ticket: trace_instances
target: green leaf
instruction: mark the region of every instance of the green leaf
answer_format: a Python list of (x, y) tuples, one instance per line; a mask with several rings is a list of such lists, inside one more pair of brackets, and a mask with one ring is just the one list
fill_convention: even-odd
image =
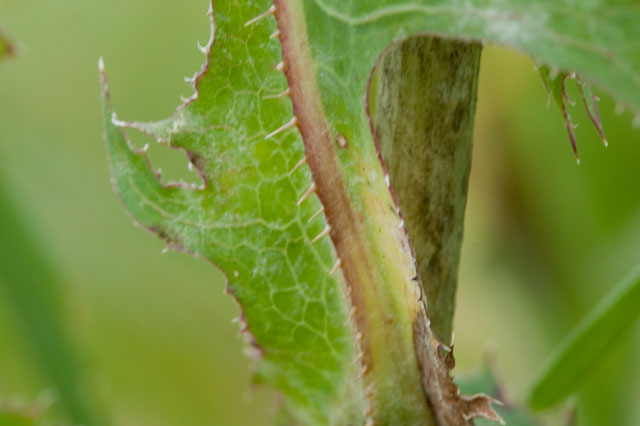
[[(468, 419), (481, 415), (497, 419), (486, 399), (468, 400), (460, 396), (449, 375), (451, 361), (429, 326), (420, 281), (433, 278), (419, 276), (400, 210), (390, 190), (390, 182), (373, 139), (367, 91), (374, 66), (385, 46), (410, 34), (426, 32), (452, 38), (493, 42), (527, 51), (538, 62), (580, 74), (640, 110), (639, 57), (634, 43), (640, 7), (630, 2), (575, 4), (568, 1), (432, 1), (428, 2), (313, 0), (240, 1), (217, 0), (212, 8), (212, 38), (206, 49), (207, 64), (193, 79), (196, 94), (177, 110), (172, 118), (154, 124), (117, 121), (107, 100), (105, 79), (105, 122), (109, 156), (116, 189), (136, 222), (165, 239), (168, 246), (206, 258), (220, 267), (229, 279), (229, 289), (243, 307), (251, 342), (262, 359), (257, 376), (287, 394), (293, 415), (305, 424), (355, 424), (369, 420), (376, 424), (467, 424)], [(150, 167), (144, 151), (131, 148), (122, 128), (137, 129), (174, 148), (183, 149), (203, 178), (203, 185), (163, 184)], [(466, 193), (467, 161), (451, 175)], [(446, 268), (457, 265), (460, 232)], [(464, 201), (462, 197), (454, 215), (461, 222)], [(450, 157), (437, 167), (455, 167)], [(463, 111), (473, 112), (471, 94)], [(445, 321), (449, 321), (452, 309), (446, 308)], [(438, 334), (447, 336), (448, 324)], [(461, 232), (460, 222), (451, 228)], [(473, 71), (467, 77), (473, 86)]]
[(631, 326), (637, 322), (640, 312), (640, 265), (606, 296), (571, 332), (561, 343), (550, 357), (538, 379), (532, 388), (529, 401), (532, 408), (538, 410), (549, 408), (561, 402), (578, 388), (583, 378), (587, 376), (590, 371), (597, 367), (599, 361), (610, 352), (617, 342)]
[(540, 66), (539, 71), (545, 86), (557, 105), (562, 114), (575, 156), (577, 162), (580, 163), (574, 130), (577, 125), (572, 123), (570, 114), (566, 104), (575, 105), (575, 101), (568, 96), (566, 85), (567, 80), (575, 78), (579, 85), (585, 108), (589, 117), (599, 134), (605, 146), (609, 146), (605, 135), (597, 103), (599, 99), (595, 96), (589, 83), (582, 79), (574, 73), (562, 72), (552, 77), (551, 70), (546, 66)]
[(411, 37), (386, 50), (376, 68), (371, 89), (375, 134), (408, 232), (415, 252), (419, 274), (425, 290), (431, 327), (442, 342), (450, 342), (452, 338), (452, 326), (463, 223), (471, 161), (473, 121), (481, 48), (480, 44), (446, 40), (433, 37)]
[(194, 78), (198, 94), (177, 110), (173, 119), (155, 124), (131, 124), (175, 148), (184, 149), (206, 184), (200, 187), (181, 184), (162, 185), (150, 168), (144, 151), (132, 151), (106, 103), (105, 112), (107, 145), (115, 186), (125, 205), (137, 222), (165, 239), (169, 248), (187, 251), (214, 262), (227, 275), (229, 291), (243, 307), (242, 328), (250, 344), (250, 355), (260, 359), (256, 380), (274, 385), (288, 397), (289, 408), (304, 424), (357, 424), (362, 417), (363, 406), (358, 364), (352, 362), (357, 355), (339, 270), (334, 270), (336, 257), (329, 238), (323, 238), (311, 243), (327, 226), (318, 198), (308, 191), (312, 183), (309, 169), (301, 162), (306, 155), (299, 136), (294, 130), (283, 131), (272, 137), (264, 137), (292, 117), (291, 105), (286, 97), (277, 96), (287, 88), (285, 77), (273, 69), (280, 59), (280, 46), (268, 36), (277, 29), (274, 20), (263, 20), (248, 28), (244, 24), (263, 11), (264, 4), (218, 1), (216, 5), (215, 40), (209, 42), (207, 64)]
[(480, 40), (494, 44), (505, 45), (527, 53), (538, 63), (550, 66), (554, 70), (574, 71), (590, 82), (613, 94), (618, 99), (640, 112), (640, 47), (637, 42), (640, 32), (637, 22), (640, 18), (640, 3), (628, 0), (599, 0), (580, 2), (568, 0), (539, 0), (535, 1), (513, 0), (455, 0), (415, 1), (411, 2), (392, 0), (346, 2), (338, 0), (306, 0), (304, 4), (310, 21), (316, 30), (311, 38), (315, 42), (317, 34), (333, 43), (316, 43), (320, 47), (330, 46), (322, 55), (324, 62), (336, 62), (340, 57), (367, 73), (372, 61), (389, 41), (407, 34), (424, 31), (448, 37)]
[(55, 273), (54, 268), (41, 245), (41, 238), (34, 234), (33, 227), (26, 219), (4, 188), (0, 184), (0, 233), (2, 240), (0, 247), (0, 293), (15, 316), (25, 340), (29, 343), (34, 354), (34, 358), (38, 363), (37, 367), (44, 376), (44, 381), (54, 387), (62, 408), (73, 422), (92, 426), (101, 424), (91, 402), (95, 402), (89, 394), (85, 392), (79, 357), (61, 318), (64, 318), (61, 287)]

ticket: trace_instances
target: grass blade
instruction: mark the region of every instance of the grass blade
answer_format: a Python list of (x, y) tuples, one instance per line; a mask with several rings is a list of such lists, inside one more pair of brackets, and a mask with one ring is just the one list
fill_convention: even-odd
[(616, 342), (636, 321), (640, 315), (640, 264), (572, 330), (551, 356), (539, 378), (532, 389), (529, 401), (532, 408), (538, 410), (549, 408), (558, 403), (575, 391), (581, 380), (612, 347)]
[(81, 380), (81, 369), (67, 331), (61, 319), (64, 317), (61, 299), (60, 283), (56, 279), (53, 267), (39, 245), (39, 240), (16, 209), (12, 199), (0, 185), (0, 233), (2, 240), (0, 247), (0, 294), (6, 298), (6, 303), (12, 310), (21, 329), (39, 361), (39, 366), (47, 381), (55, 388), (61, 405), (72, 422), (94, 426), (100, 424), (89, 404), (87, 394), (82, 392)]

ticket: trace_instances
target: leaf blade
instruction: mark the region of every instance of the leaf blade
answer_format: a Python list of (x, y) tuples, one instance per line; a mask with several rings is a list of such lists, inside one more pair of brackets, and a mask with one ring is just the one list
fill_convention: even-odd
[[(331, 273), (337, 259), (328, 239), (309, 243), (326, 225), (317, 197), (301, 198), (311, 184), (309, 171), (304, 166), (292, 171), (305, 154), (298, 134), (286, 130), (268, 138), (264, 137), (290, 119), (291, 109), (288, 99), (273, 96), (286, 89), (284, 78), (274, 67), (280, 54), (277, 40), (269, 41), (269, 35), (276, 28), (272, 17), (244, 26), (258, 14), (260, 3), (237, 4), (233, 1), (218, 1), (210, 13), (212, 21), (212, 38), (206, 50), (207, 63), (194, 79), (196, 95), (179, 108), (172, 119), (157, 123), (124, 123), (113, 119), (103, 78), (103, 96), (106, 142), (116, 189), (127, 209), (138, 223), (165, 239), (169, 247), (189, 252), (214, 263), (227, 275), (228, 289), (242, 307), (242, 333), (250, 343), (251, 353), (260, 360), (255, 381), (272, 385), (287, 396), (288, 408), (298, 420), (308, 424), (357, 423), (362, 417), (360, 378), (353, 360), (356, 354), (339, 272)], [(204, 180), (204, 186), (162, 185), (142, 153), (131, 149), (122, 129), (131, 126), (151, 134), (171, 147), (183, 149)]]
[(588, 372), (607, 351), (640, 317), (640, 264), (624, 279), (580, 322), (560, 344), (549, 358), (530, 392), (529, 403), (534, 410), (542, 410), (553, 406), (559, 403), (576, 389), (582, 377), (586, 376)]
[[(640, 4), (625, 0), (580, 2), (543, 0), (533, 2), (517, 1), (480, 1), (446, 0), (409, 2), (390, 0), (374, 2), (359, 1), (353, 5), (335, 0), (307, 0), (307, 4), (343, 27), (365, 33), (375, 28), (377, 35), (371, 34), (368, 41), (372, 52), (378, 52), (393, 39), (417, 32), (426, 32), (440, 36), (476, 40), (510, 47), (527, 53), (538, 63), (549, 65), (558, 70), (575, 71), (592, 83), (611, 93), (619, 100), (640, 111), (640, 47), (634, 42), (640, 34), (636, 24), (640, 18)], [(358, 53), (355, 47), (347, 54), (356, 54), (360, 60), (365, 52)]]

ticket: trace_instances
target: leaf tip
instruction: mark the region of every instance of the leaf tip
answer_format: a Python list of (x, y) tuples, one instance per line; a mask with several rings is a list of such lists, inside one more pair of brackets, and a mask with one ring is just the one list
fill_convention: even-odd
[(102, 56), (101, 55), (98, 59), (98, 69), (100, 77), (102, 91), (105, 95), (108, 91), (108, 89), (106, 75), (104, 60)]

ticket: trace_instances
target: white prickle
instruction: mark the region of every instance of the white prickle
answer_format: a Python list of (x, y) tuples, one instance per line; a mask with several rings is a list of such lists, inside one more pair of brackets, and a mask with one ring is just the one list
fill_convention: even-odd
[(307, 159), (306, 154), (292, 169), (288, 174), (289, 177), (305, 163), (306, 163)]
[(357, 333), (354, 340), (354, 346), (360, 344), (362, 338), (362, 334), (361, 332), (357, 332)]
[(318, 241), (326, 236), (330, 234), (331, 229), (330, 225), (327, 224), (323, 230), (323, 231), (314, 238), (311, 240), (311, 244), (312, 244)]
[(316, 187), (314, 182), (312, 182), (312, 183), (305, 193), (302, 196), (297, 202), (296, 205), (299, 206), (315, 191)]
[[(370, 406), (363, 410), (363, 416), (365, 417), (369, 417), (371, 416), (373, 412), (373, 408)], [(373, 420), (371, 419), (369, 419), (366, 424), (365, 426), (373, 426)]]
[(289, 95), (290, 93), (290, 89), (288, 88), (282, 92), (279, 93), (274, 95), (267, 95), (262, 98), (264, 99), (276, 99), (285, 97)]
[(330, 274), (334, 274), (338, 269), (341, 265), (341, 260), (339, 257), (334, 264), (330, 272)]
[(314, 220), (317, 217), (324, 211), (324, 206), (321, 206), (319, 210), (314, 213), (307, 221), (306, 224), (308, 224)]
[[(363, 377), (368, 371), (368, 369), (367, 365), (363, 365), (361, 370), (358, 376), (356, 377), (359, 379)], [(363, 413), (365, 417), (367, 417), (371, 414), (370, 407), (368, 410)]]
[(355, 306), (350, 309), (350, 310), (347, 318), (343, 326), (346, 327), (351, 321), (355, 315), (356, 311), (356, 310)]
[(294, 116), (290, 121), (279, 128), (268, 134), (268, 135), (264, 138), (269, 139), (276, 135), (293, 127), (297, 124), (297, 118)]
[(272, 5), (268, 10), (255, 17), (248, 21), (244, 24), (244, 27), (247, 27), (275, 13), (276, 9), (275, 5)]

